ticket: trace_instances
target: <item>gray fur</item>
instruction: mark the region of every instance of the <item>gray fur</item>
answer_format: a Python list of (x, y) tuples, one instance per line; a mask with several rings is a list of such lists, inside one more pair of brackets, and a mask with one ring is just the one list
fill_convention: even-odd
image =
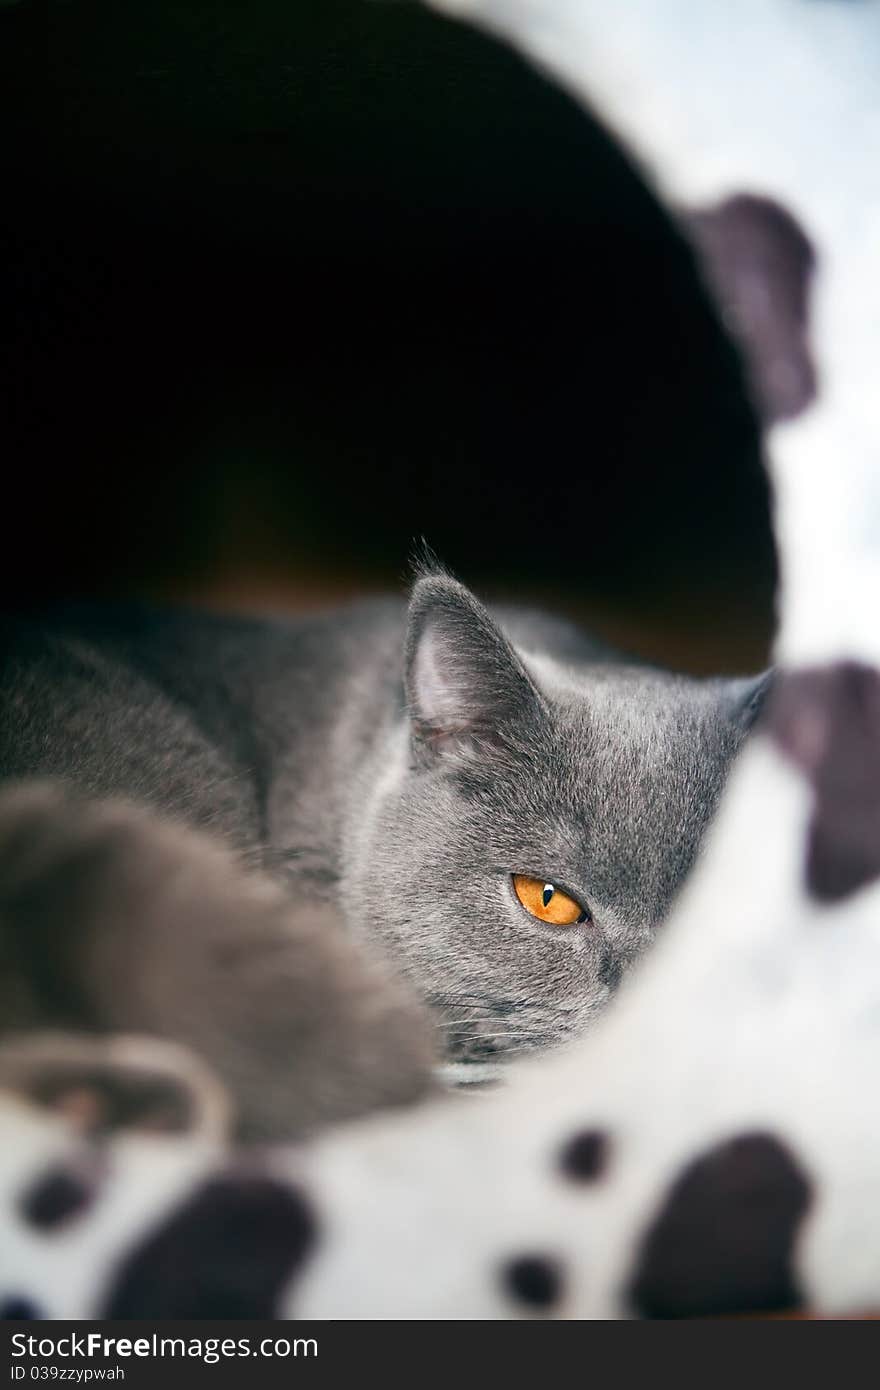
[[(404, 662), (410, 721), (399, 719), (362, 768), (348, 828), (350, 843), (341, 886), (348, 917), (358, 931), (380, 938), (427, 998), (447, 1019), (448, 1050), (455, 1059), (481, 1061), (547, 1046), (580, 1032), (609, 997), (624, 972), (653, 937), (696, 854), (731, 761), (762, 698), (763, 681), (697, 681), (619, 663), (583, 638), (578, 659), (572, 629), (565, 632), (564, 661), (553, 652), (563, 631), (547, 624), (554, 643), (543, 642), (540, 619), (508, 615), (504, 627), (519, 640), (515, 648), (469, 591), (444, 576), (423, 578), (412, 596)], [(510, 875), (518, 872), (555, 882), (592, 911), (592, 924), (568, 928), (550, 927), (528, 916), (511, 892)]]
[[(247, 1138), (292, 1138), (377, 1108), (412, 1102), (427, 1093), (434, 1056), (428, 1022), (418, 1004), (341, 930), (338, 912), (327, 905), (293, 906), (284, 888), (261, 874), (243, 872), (236, 858), (204, 836), (162, 821), (139, 808), (111, 801), (82, 802), (55, 784), (33, 783), (4, 790), (0, 802), (0, 1031), (20, 1037), (25, 1059), (34, 1053), (23, 1044), (49, 1030), (65, 1030), (64, 1056), (83, 1073), (79, 1083), (100, 1098), (100, 1056), (83, 1049), (88, 1034), (145, 1034), (182, 1044), (214, 1067), (232, 1100), (238, 1133)], [(154, 1108), (177, 1111), (169, 1086), (152, 1086)], [(120, 1057), (118, 1047), (105, 1058), (112, 1071)]]
[[(149, 992), (140, 970), (155, 948), (140, 944), (126, 981), (117, 961), (118, 999), (105, 998), (92, 1025), (158, 1031), (196, 1047), (216, 1065), (225, 1045), (212, 1031), (231, 1012), (239, 1038), (261, 1007), (250, 964), (252, 906), (240, 865), (282, 880), (300, 912), (271, 908), (272, 930), (297, 934), (300, 915), (341, 906), (352, 938), (389, 961), (439, 1013), (450, 1059), (478, 1063), (556, 1043), (578, 1032), (606, 1002), (622, 974), (654, 935), (695, 855), (730, 764), (753, 717), (761, 687), (745, 681), (696, 681), (626, 664), (566, 623), (522, 611), (489, 612), (457, 581), (437, 572), (418, 579), (408, 608), (390, 599), (295, 621), (249, 620), (137, 608), (87, 608), (6, 623), (0, 681), (0, 777), (57, 779), (88, 798), (125, 797), (223, 840), (239, 864), (220, 875), (241, 910), (225, 915), (226, 930), (241, 933), (241, 953), (216, 994), (203, 943), (218, 900), (205, 876), (206, 910), (199, 909), (198, 868), (206, 847), (182, 841), (178, 852), (194, 857), (188, 898), (163, 927), (167, 902), (158, 893), (136, 937), (164, 940), (164, 959), (204, 995), (200, 1037), (181, 1028), (160, 989)], [(593, 921), (575, 928), (551, 928), (529, 917), (513, 896), (510, 875), (519, 871), (555, 881), (589, 908)], [(322, 986), (306, 971), (291, 973), (274, 1006), (299, 1017), (307, 989), (313, 1006)], [(323, 1034), (317, 1025), (287, 1042), (320, 1062)], [(415, 1089), (416, 1064), (386, 1088), (391, 1096)], [(235, 1085), (240, 1092), (259, 1075), (248, 1057)], [(326, 1017), (340, 1017), (331, 988)], [(321, 930), (304, 935), (316, 953)], [(143, 892), (150, 875), (132, 870)]]

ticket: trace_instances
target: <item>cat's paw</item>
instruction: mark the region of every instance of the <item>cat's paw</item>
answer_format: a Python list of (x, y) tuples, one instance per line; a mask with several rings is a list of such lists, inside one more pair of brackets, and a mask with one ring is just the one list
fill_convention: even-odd
[(122, 1131), (223, 1137), (229, 1128), (229, 1103), (223, 1087), (204, 1064), (185, 1048), (153, 1038), (133, 1035), (91, 1036), (61, 1032), (17, 1034), (0, 1043), (0, 1092), (51, 1113), (84, 1137), (101, 1138)]
[(295, 905), (279, 884), (249, 870), (221, 843), (122, 802), (83, 800), (57, 784), (34, 783), (6, 789), (0, 800), (0, 1032), (53, 1029), (151, 1035), (186, 1045), (216, 1071), (232, 1096), (240, 1131), (250, 1137), (291, 1138), (383, 1106), (417, 1100), (431, 1085), (433, 1030), (417, 1001), (351, 941), (332, 908)]

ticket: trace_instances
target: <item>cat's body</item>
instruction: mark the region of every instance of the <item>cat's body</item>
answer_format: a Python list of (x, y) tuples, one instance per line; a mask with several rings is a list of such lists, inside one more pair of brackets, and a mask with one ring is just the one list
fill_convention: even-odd
[[(336, 613), (283, 621), (239, 619), (132, 607), (84, 608), (5, 624), (0, 672), (0, 778), (7, 782), (49, 778), (94, 801), (120, 796), (224, 841), (247, 865), (279, 879), (299, 912), (339, 909), (353, 939), (391, 964), (438, 1013), (448, 1058), (474, 1063), (553, 1044), (578, 1033), (610, 995), (622, 972), (650, 940), (697, 851), (729, 765), (754, 714), (757, 685), (741, 681), (693, 681), (632, 666), (564, 623), (527, 612), (504, 612), (496, 623), (466, 589), (442, 574), (419, 581), (409, 607), (393, 600), (362, 603)], [(513, 875), (545, 882), (545, 892), (582, 907), (584, 920), (561, 926), (539, 920), (522, 906)], [(250, 926), (242, 910), (241, 950), (247, 952)], [(136, 1025), (149, 1032), (149, 1012)]]

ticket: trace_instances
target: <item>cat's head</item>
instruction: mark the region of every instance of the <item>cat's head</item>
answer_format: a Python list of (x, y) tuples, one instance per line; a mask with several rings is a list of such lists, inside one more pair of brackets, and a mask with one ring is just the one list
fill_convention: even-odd
[[(382, 765), (371, 768), (365, 808), (344, 889), (352, 922), (385, 944), (422, 994), (438, 1009), (450, 1060), (491, 1061), (565, 1040), (580, 1031), (608, 999), (628, 966), (649, 942), (695, 857), (732, 759), (757, 711), (764, 681), (691, 680), (635, 666), (574, 661), (569, 639), (565, 662), (542, 651), (541, 624), (533, 620), (528, 644), (515, 644), (467, 589), (443, 573), (420, 578), (412, 592), (403, 657), (406, 710)], [(560, 625), (548, 623), (549, 646), (559, 648)]]

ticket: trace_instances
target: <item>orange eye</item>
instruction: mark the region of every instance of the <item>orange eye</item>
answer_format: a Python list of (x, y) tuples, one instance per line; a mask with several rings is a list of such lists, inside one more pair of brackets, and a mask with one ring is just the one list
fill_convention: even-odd
[(515, 894), (528, 913), (537, 919), (552, 925), (566, 926), (586, 922), (589, 918), (589, 913), (580, 903), (549, 882), (523, 875), (513, 874), (512, 879)]

